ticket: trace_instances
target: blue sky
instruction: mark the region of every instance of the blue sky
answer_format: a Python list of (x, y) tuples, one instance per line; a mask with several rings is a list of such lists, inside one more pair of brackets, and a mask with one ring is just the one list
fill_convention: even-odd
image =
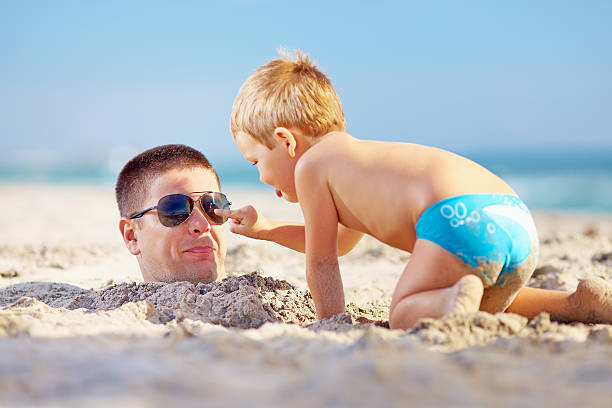
[(230, 106), (241, 84), (255, 68), (276, 57), (278, 47), (299, 48), (311, 55), (329, 76), (343, 102), (350, 134), (363, 139), (399, 140), (434, 145), (460, 152), (487, 150), (612, 150), (612, 1), (516, 1), (326, 2), (224, 1), (0, 1), (0, 160), (72, 160), (76, 158), (109, 157), (120, 162), (129, 154), (161, 143), (185, 143), (200, 149), (214, 162), (240, 158), (228, 129)]

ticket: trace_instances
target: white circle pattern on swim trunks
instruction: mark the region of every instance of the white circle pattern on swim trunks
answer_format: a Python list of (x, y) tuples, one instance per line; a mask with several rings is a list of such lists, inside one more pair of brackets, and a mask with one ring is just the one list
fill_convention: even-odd
[(455, 204), (454, 207), (448, 204), (443, 205), (440, 209), (440, 213), (444, 218), (449, 219), (449, 223), (453, 228), (457, 228), (462, 225), (472, 222), (476, 223), (480, 221), (480, 214), (477, 210), (473, 210), (468, 217), (468, 211), (467, 207), (464, 202), (460, 201)]
[[(472, 222), (477, 223), (481, 220), (481, 216), (479, 210), (472, 210), (469, 216), (466, 218), (468, 211), (467, 207), (464, 202), (458, 201), (455, 205), (445, 204), (440, 208), (440, 213), (444, 218), (449, 219), (450, 227), (457, 228)], [(510, 206), (525, 206), (517, 199), (519, 198), (505, 196), (503, 199), (504, 204)], [(486, 223), (486, 231), (490, 234), (495, 234), (497, 230), (496, 226), (492, 223)], [(474, 232), (478, 232), (475, 229)]]
[(456, 214), (457, 218), (462, 219), (466, 217), (467, 213), (467, 209), (464, 203), (462, 202), (458, 202), (455, 206), (455, 216)]
[(447, 218), (452, 218), (454, 215), (454, 210), (452, 206), (448, 204), (446, 204), (441, 207), (440, 212), (443, 217), (449, 219)]

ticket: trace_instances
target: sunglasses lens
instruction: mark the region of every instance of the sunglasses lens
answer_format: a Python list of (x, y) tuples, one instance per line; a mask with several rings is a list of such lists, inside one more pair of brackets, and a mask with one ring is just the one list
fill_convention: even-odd
[(188, 219), (193, 209), (193, 200), (188, 196), (180, 194), (172, 194), (161, 198), (158, 203), (157, 210), (158, 216), (161, 224), (167, 227), (174, 227), (179, 225)]
[(227, 217), (217, 215), (214, 212), (215, 209), (223, 209), (225, 210), (230, 208), (230, 204), (227, 198), (224, 194), (216, 192), (208, 193), (201, 196), (200, 201), (202, 208), (208, 216), (214, 223), (218, 224), (222, 224), (227, 221)]

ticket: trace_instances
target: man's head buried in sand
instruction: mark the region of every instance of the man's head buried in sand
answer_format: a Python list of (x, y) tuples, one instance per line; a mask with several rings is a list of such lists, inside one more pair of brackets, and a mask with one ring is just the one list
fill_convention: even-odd
[[(163, 145), (148, 150), (131, 159), (120, 172), (116, 186), (116, 197), (121, 217), (119, 228), (127, 248), (137, 258), (144, 280), (165, 282), (184, 281), (209, 283), (223, 277), (226, 251), (226, 229), (221, 223), (226, 221), (213, 213), (212, 206), (225, 204), (223, 195), (219, 195), (220, 185), (218, 175), (204, 155), (196, 150), (184, 145)], [(205, 212), (198, 202), (202, 196), (201, 202), (209, 213)], [(176, 210), (184, 210), (177, 217)], [(191, 196), (192, 201), (184, 196)]]

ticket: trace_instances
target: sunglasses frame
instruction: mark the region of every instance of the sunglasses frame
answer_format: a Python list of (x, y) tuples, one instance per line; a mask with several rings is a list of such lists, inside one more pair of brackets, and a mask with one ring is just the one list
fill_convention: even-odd
[[(228, 203), (229, 207), (232, 203), (228, 199), (226, 195), (220, 192), (214, 191), (196, 191), (189, 194), (200, 194), (200, 196), (197, 200), (193, 199), (190, 195), (183, 193), (175, 193), (166, 195), (160, 198), (157, 205), (151, 207), (133, 214), (128, 217), (130, 220), (140, 218), (150, 211), (157, 209), (160, 201), (166, 197), (174, 195), (181, 195), (186, 197), (194, 202), (194, 206), (188, 217), (180, 223), (176, 225), (167, 228), (172, 228), (180, 225), (189, 219), (193, 213), (195, 209), (195, 205), (196, 201), (199, 204), (200, 208), (207, 218), (215, 225), (221, 225), (225, 223), (227, 219), (221, 223), (217, 223), (213, 221), (211, 217), (207, 214), (205, 209), (203, 208), (201, 200), (205, 195), (220, 194), (225, 198)], [(158, 212), (158, 217), (161, 223), (161, 220)]]

